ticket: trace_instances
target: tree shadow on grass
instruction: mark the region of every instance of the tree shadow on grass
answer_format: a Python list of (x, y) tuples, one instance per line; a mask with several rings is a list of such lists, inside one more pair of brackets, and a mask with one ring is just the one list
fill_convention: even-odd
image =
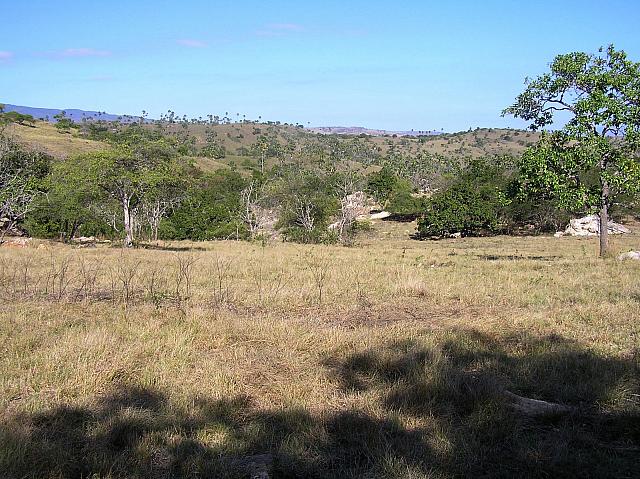
[(199, 398), (191, 400), (188, 407), (178, 405), (156, 390), (129, 386), (121, 386), (89, 407), (61, 407), (40, 413), (15, 416), (0, 427), (0, 469), (7, 478), (75, 478), (98, 477), (130, 478), (253, 477), (257, 471), (254, 463), (267, 460), (270, 477), (360, 477), (365, 473), (376, 469), (381, 459), (390, 452), (423, 459), (430, 454), (419, 436), (393, 421), (373, 418), (364, 413), (347, 411), (321, 418), (303, 410), (258, 410), (246, 396), (212, 401)]
[[(251, 477), (254, 462), (267, 461), (271, 477), (590, 477), (633, 477), (637, 473), (640, 439), (640, 404), (630, 401), (638, 391), (638, 358), (612, 359), (597, 355), (559, 337), (533, 338), (528, 336), (492, 338), (475, 331), (452, 331), (437, 339), (394, 342), (346, 356), (335, 353), (323, 362), (342, 395), (371, 395), (369, 406), (319, 414), (300, 409), (259, 409), (249, 397), (239, 396), (216, 400), (199, 397), (176, 400), (159, 390), (124, 384), (85, 407), (61, 407), (32, 414), (19, 414), (5, 419), (0, 426), (0, 477), (41, 478), (129, 477), (162, 478), (212, 477)], [(511, 407), (500, 391), (505, 389), (526, 396), (573, 405), (576, 412), (560, 417), (526, 418)]]
[[(346, 393), (361, 394), (372, 391), (378, 394), (385, 410), (402, 416), (431, 421), (433, 430), (442, 432), (451, 454), (441, 460), (439, 471), (446, 475), (470, 477), (631, 477), (637, 476), (640, 457), (640, 358), (612, 359), (583, 349), (576, 343), (557, 336), (538, 338), (527, 335), (493, 338), (474, 330), (449, 331), (434, 344), (427, 345), (414, 341), (397, 342), (350, 356), (341, 360), (331, 359), (325, 361)], [(572, 412), (562, 415), (527, 416), (516, 408), (505, 391), (527, 397), (571, 406)]]

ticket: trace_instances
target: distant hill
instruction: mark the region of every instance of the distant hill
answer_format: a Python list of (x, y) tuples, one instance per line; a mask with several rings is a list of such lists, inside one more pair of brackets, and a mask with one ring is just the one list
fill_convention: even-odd
[(14, 111), (23, 114), (32, 115), (34, 118), (52, 122), (56, 122), (54, 116), (64, 111), (67, 116), (75, 122), (79, 122), (86, 118), (88, 120), (120, 121), (124, 123), (138, 120), (140, 116), (123, 115), (111, 114), (103, 112), (93, 111), (88, 111), (77, 109), (59, 109), (32, 107), (9, 104), (0, 102), (5, 105), (5, 112)]
[(437, 135), (442, 133), (434, 130), (389, 131), (391, 130), (372, 129), (361, 127), (348, 127), (336, 126), (334, 127), (311, 127), (309, 130), (316, 133), (327, 134), (350, 135), (357, 135), (364, 134), (372, 136), (409, 136), (413, 137), (422, 136)]
[[(312, 164), (320, 158), (332, 158), (348, 162), (356, 168), (375, 168), (386, 162), (407, 166), (420, 163), (435, 155), (451, 159), (475, 158), (499, 155), (519, 156), (539, 139), (539, 133), (514, 129), (482, 128), (454, 133), (415, 130), (406, 132), (356, 127), (326, 127), (306, 128), (279, 122), (236, 122), (210, 123), (206, 121), (201, 122), (175, 123), (165, 122), (161, 131), (181, 142), (189, 141), (194, 149), (190, 154), (200, 167), (208, 171), (220, 168), (227, 168), (247, 171), (259, 164), (254, 147), (260, 139), (266, 137), (278, 144), (280, 150), (293, 152), (285, 156), (267, 158), (267, 168), (294, 159), (303, 163)], [(59, 158), (110, 147), (107, 143), (91, 137), (82, 125), (68, 133), (58, 131), (52, 123), (53, 116), (63, 110), (25, 107), (7, 104), (7, 110), (49, 119), (49, 123), (37, 121), (35, 126), (11, 125), (10, 132), (24, 144)], [(80, 124), (83, 117), (119, 122), (139, 121), (139, 117), (70, 109), (65, 111)], [(221, 158), (208, 158), (200, 154), (211, 137), (227, 153)]]
[[(138, 121), (140, 117), (132, 115), (122, 115), (103, 112), (72, 109), (43, 108), (17, 105), (5, 103), (5, 111), (13, 111), (24, 114), (32, 115), (34, 118), (55, 123), (55, 116), (64, 111), (67, 117), (71, 118), (75, 122), (79, 122), (85, 119), (90, 120), (119, 121), (123, 123)], [(404, 131), (394, 131), (379, 129), (373, 129), (362, 127), (348, 127), (336, 126), (322, 127), (307, 128), (307, 131), (324, 134), (353, 135), (358, 135), (365, 134), (371, 136), (409, 136), (413, 137), (433, 135), (437, 135), (442, 132), (431, 130), (420, 131), (418, 130)]]

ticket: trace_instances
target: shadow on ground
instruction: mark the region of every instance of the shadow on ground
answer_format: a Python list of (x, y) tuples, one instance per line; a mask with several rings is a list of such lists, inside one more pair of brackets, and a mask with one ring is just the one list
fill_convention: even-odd
[(499, 261), (503, 260), (516, 261), (524, 260), (529, 261), (556, 261), (562, 257), (555, 255), (548, 255), (544, 256), (538, 255), (521, 255), (513, 254), (515, 255), (493, 254), (484, 254), (482, 255), (474, 255), (476, 258), (488, 261)]
[[(0, 428), (0, 469), (2, 477), (59, 478), (114, 477), (185, 478), (190, 477), (250, 477), (255, 470), (251, 462), (267, 461), (271, 477), (637, 477), (640, 454), (640, 414), (638, 374), (638, 355), (613, 359), (599, 356), (559, 337), (506, 336), (496, 339), (472, 330), (451, 331), (436, 338), (385, 344), (353, 354), (328, 354), (322, 365), (336, 386), (338, 395), (369, 398), (363, 407), (315, 414), (299, 409), (264, 410), (255, 406), (249, 397), (239, 396), (217, 401), (196, 397), (177, 402), (161, 391), (122, 384), (87, 407), (66, 407), (5, 418)], [(574, 412), (563, 416), (525, 417), (510, 406), (501, 391), (506, 389), (521, 395), (574, 406)]]
[(206, 247), (196, 246), (177, 246), (169, 244), (151, 243), (140, 243), (136, 246), (141, 249), (151, 250), (166, 251), (178, 252), (191, 251), (206, 251)]

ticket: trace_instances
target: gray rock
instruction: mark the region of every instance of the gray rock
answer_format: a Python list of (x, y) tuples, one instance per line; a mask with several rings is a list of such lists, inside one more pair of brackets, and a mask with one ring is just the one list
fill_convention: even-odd
[(618, 256), (618, 260), (639, 260), (640, 262), (640, 251), (629, 251)]

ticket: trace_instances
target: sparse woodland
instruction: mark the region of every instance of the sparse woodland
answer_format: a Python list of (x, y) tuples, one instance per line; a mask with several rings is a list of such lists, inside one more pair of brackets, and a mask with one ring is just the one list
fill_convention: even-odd
[[(324, 134), (293, 125), (218, 116), (188, 119), (171, 111), (154, 121), (144, 115), (107, 122), (97, 118), (74, 122), (61, 112), (55, 124), (0, 110), (0, 478), (369, 477), (422, 478), (469, 477), (637, 477), (640, 454), (640, 261), (618, 261), (613, 254), (639, 248), (639, 66), (613, 47), (595, 54), (558, 55), (549, 73), (530, 82), (506, 113), (532, 121), (534, 129), (548, 127), (558, 106), (573, 109), (574, 121), (553, 132), (481, 129), (458, 133), (408, 137)], [(609, 238), (604, 246), (598, 238), (552, 237), (571, 218), (593, 212), (627, 223), (633, 233)], [(378, 210), (390, 213), (383, 219), (370, 218)]]

